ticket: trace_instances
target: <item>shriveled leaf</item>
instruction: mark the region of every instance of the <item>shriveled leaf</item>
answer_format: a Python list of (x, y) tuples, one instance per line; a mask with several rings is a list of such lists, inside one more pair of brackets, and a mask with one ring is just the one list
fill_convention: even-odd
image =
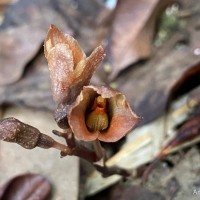
[(0, 200), (23, 200), (21, 199), (34, 200), (38, 199), (41, 200), (45, 200), (49, 197), (51, 190), (51, 186), (47, 179), (40, 175), (34, 174), (25, 174), (16, 177), (10, 180), (1, 187), (0, 188)]
[(112, 72), (110, 78), (114, 78), (120, 71), (127, 67), (131, 64), (136, 62), (139, 60), (149, 57), (151, 54), (152, 45), (152, 41), (154, 33), (156, 20), (161, 10), (172, 1), (164, 0), (135, 1), (131, 0), (119, 0), (117, 6), (115, 13), (115, 17), (112, 26), (111, 41), (109, 45), (110, 59), (109, 57), (112, 67)]

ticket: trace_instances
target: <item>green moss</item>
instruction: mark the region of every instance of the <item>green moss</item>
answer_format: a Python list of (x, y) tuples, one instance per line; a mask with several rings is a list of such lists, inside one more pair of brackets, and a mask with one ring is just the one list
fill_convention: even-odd
[(168, 39), (172, 32), (180, 28), (181, 24), (179, 23), (181, 23), (179, 19), (177, 13), (178, 15), (179, 8), (178, 4), (174, 4), (169, 7), (166, 8), (166, 9), (162, 14), (158, 20), (157, 31), (157, 33), (155, 39), (155, 46), (160, 46)]

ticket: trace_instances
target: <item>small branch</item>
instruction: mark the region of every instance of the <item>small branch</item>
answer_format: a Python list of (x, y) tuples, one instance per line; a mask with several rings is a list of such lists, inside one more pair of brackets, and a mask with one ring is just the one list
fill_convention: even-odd
[[(74, 138), (74, 136), (70, 128), (69, 129), (65, 129), (64, 132), (62, 132), (55, 130), (52, 131), (54, 134), (60, 137), (63, 137), (65, 140), (67, 144), (69, 149), (71, 150), (70, 155), (74, 155), (82, 158), (90, 162), (95, 162), (99, 161), (102, 157), (99, 157), (99, 155), (97, 155), (96, 151), (93, 151), (86, 147)], [(61, 154), (62, 157), (69, 155), (67, 152), (62, 151)]]
[(107, 167), (106, 165), (102, 166), (95, 164), (92, 165), (97, 169), (95, 170), (99, 171), (102, 175), (103, 177), (107, 177), (113, 175), (120, 175), (124, 177), (128, 177), (131, 176), (131, 172), (129, 172), (129, 171), (115, 166), (113, 167)]
[(103, 158), (103, 165), (105, 165), (106, 158), (106, 154), (104, 149), (101, 145), (100, 141), (97, 139), (96, 139), (93, 144), (94, 148), (95, 151), (97, 156), (99, 159), (99, 160)]
[(97, 156), (95, 152), (87, 148), (82, 145), (77, 145), (75, 149), (74, 150), (74, 155), (78, 156), (92, 163), (95, 162), (99, 161), (99, 157)]
[(76, 141), (72, 132), (70, 128), (66, 129), (64, 129), (64, 132), (62, 132), (55, 130), (51, 131), (54, 132), (52, 133), (60, 137), (63, 137), (64, 138), (66, 142), (70, 149), (71, 148), (75, 148), (76, 144)]

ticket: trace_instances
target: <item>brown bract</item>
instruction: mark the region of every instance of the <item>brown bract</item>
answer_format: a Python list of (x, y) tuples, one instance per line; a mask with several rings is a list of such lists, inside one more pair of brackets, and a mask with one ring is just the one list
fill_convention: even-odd
[(36, 147), (47, 148), (55, 147), (56, 143), (52, 138), (47, 135), (43, 134), (37, 129), (36, 128), (22, 122), (12, 117), (8, 118), (5, 118), (0, 120), (0, 140), (16, 143), (27, 149), (32, 149)]
[(52, 24), (49, 30), (47, 37), (44, 44), (45, 50), (45, 55), (47, 59), (50, 72), (50, 76), (52, 85), (52, 89), (53, 97), (56, 103), (68, 104), (74, 101), (79, 94), (82, 89), (83, 85), (88, 85), (91, 78), (95, 70), (103, 59), (105, 55), (104, 51), (102, 46), (97, 47), (88, 58), (80, 47), (75, 39), (69, 35), (65, 35), (54, 26)]
[[(123, 137), (134, 127), (138, 124), (140, 118), (132, 111), (124, 95), (117, 91), (103, 86), (85, 86), (80, 94), (77, 98), (75, 104), (73, 105), (69, 114), (69, 124), (74, 134), (78, 139), (86, 141), (92, 141), (96, 139), (106, 142), (115, 142)], [(108, 116), (108, 127), (105, 129), (101, 128), (103, 127), (100, 121), (102, 120), (102, 123), (104, 123), (105, 118), (98, 117), (96, 122), (94, 117), (94, 123), (100, 124), (98, 132), (96, 129), (91, 130), (86, 124), (87, 118), (90, 113), (94, 111), (92, 109), (95, 99), (100, 96), (105, 100), (107, 105), (105, 111)]]

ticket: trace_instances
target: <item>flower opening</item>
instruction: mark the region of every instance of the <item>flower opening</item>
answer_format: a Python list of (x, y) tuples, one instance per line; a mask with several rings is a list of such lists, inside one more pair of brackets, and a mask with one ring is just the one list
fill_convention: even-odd
[(139, 117), (132, 111), (129, 105), (126, 100), (125, 96), (119, 92), (108, 88), (103, 86), (84, 86), (81, 93), (78, 97), (69, 114), (69, 124), (74, 134), (78, 139), (86, 141), (92, 141), (96, 139), (106, 142), (113, 142), (117, 141), (127, 134), (139, 121)]

